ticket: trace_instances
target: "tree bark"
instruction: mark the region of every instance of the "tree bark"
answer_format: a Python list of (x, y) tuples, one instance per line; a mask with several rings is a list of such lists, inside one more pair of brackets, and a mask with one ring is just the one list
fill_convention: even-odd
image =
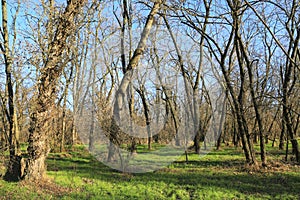
[(132, 56), (127, 67), (127, 71), (124, 75), (118, 90), (116, 93), (116, 98), (113, 109), (113, 113), (112, 126), (110, 133), (110, 140), (108, 156), (108, 161), (112, 161), (114, 154), (115, 156), (115, 150), (114, 143), (118, 145), (119, 145), (117, 141), (118, 140), (117, 136), (119, 131), (120, 131), (118, 127), (117, 122), (120, 122), (122, 117), (122, 112), (126, 112), (124, 108), (125, 97), (129, 86), (132, 80), (133, 73), (133, 69), (135, 69), (138, 65), (138, 63), (145, 49), (147, 40), (154, 21), (154, 17), (157, 13), (159, 10), (162, 3), (162, 1), (160, 0), (156, 0), (147, 18), (139, 43)]
[(136, 89), (136, 90), (139, 94), (142, 100), (142, 102), (144, 110), (144, 114), (146, 122), (147, 133), (148, 137), (148, 142), (147, 140), (148, 146), (148, 150), (151, 150), (152, 146), (151, 147), (152, 143), (152, 136), (150, 124), (151, 120), (149, 112), (150, 112), (148, 102), (147, 104), (147, 100), (145, 94), (145, 88), (143, 84), (140, 89)]
[[(3, 38), (3, 44), (0, 45), (1, 50), (3, 53), (5, 67), (6, 81), (6, 89), (5, 94), (7, 95), (8, 103), (8, 110), (5, 105), (5, 109), (6, 116), (8, 123), (8, 134), (9, 156), (9, 162), (7, 168), (6, 174), (4, 175), (4, 179), (11, 181), (18, 181), (22, 175), (21, 169), (22, 167), (22, 158), (19, 154), (18, 149), (18, 142), (19, 134), (17, 125), (18, 125), (17, 121), (16, 112), (14, 104), (14, 94), (12, 76), (12, 70), (13, 64), (10, 46), (9, 39), (8, 23), (7, 12), (7, 4), (6, 0), (2, 0), (2, 24), (3, 30), (2, 34)], [(5, 99), (5, 104), (7, 101)]]
[(28, 158), (26, 162), (26, 167), (22, 178), (28, 180), (38, 180), (43, 178), (46, 169), (45, 160), (50, 150), (48, 139), (49, 139), (49, 131), (51, 119), (52, 118), (51, 113), (55, 108), (55, 102), (57, 87), (57, 82), (63, 70), (62, 56), (67, 45), (67, 40), (74, 32), (76, 28), (73, 20), (79, 13), (86, 0), (69, 0), (63, 13), (60, 17), (53, 40), (49, 45), (49, 53), (42, 69), (41, 68), (41, 73), (34, 98), (34, 104), (32, 110), (33, 110), (30, 117), (31, 121), (30, 122), (29, 134)]
[[(292, 75), (293, 70), (297, 70), (295, 65), (292, 61), (288, 61), (286, 67), (286, 69), (283, 80), (282, 96), (283, 112), (283, 117), (285, 124), (286, 130), (292, 145), (293, 152), (295, 155), (297, 163), (298, 162), (300, 162), (300, 155), (298, 142), (296, 138), (295, 137), (294, 131), (292, 127), (292, 121), (290, 116), (291, 106), (291, 105), (288, 100), (290, 93), (291, 90), (293, 86), (291, 85)], [(293, 58), (297, 58), (299, 53), (299, 49), (298, 47), (300, 39), (300, 29), (297, 30), (297, 35), (292, 45), (292, 50), (291, 57)]]

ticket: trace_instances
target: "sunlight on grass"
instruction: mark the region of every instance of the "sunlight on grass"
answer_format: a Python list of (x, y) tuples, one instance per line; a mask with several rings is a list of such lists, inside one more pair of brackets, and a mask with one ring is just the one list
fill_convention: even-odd
[[(189, 152), (189, 162), (185, 163), (185, 156), (183, 155), (174, 162), (163, 169), (154, 172), (135, 174), (122, 173), (109, 168), (97, 160), (82, 146), (77, 146), (73, 151), (62, 153), (51, 153), (47, 160), (48, 170), (47, 174), (50, 180), (58, 185), (63, 191), (49, 193), (49, 189), (42, 188), (36, 191), (32, 187), (26, 186), (20, 186), (20, 183), (8, 183), (0, 180), (0, 197), (4, 197), (7, 199), (28, 199), (151, 199), (209, 199), (299, 199), (300, 182), (299, 167), (295, 166), (290, 166), (284, 170), (274, 168), (265, 172), (250, 172), (243, 168), (244, 164), (244, 158), (241, 150), (229, 147), (218, 151), (213, 151), (203, 157)], [(139, 152), (146, 152), (146, 147), (139, 147)], [(142, 153), (137, 153), (146, 159)]]

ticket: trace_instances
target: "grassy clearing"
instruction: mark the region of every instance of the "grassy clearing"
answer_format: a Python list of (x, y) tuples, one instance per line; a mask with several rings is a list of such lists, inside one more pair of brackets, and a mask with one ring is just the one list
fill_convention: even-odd
[(284, 165), (278, 160), (283, 157), (282, 153), (268, 147), (272, 153), (269, 157), (272, 164), (268, 169), (260, 170), (256, 170), (243, 166), (244, 159), (241, 150), (237, 150), (233, 148), (227, 147), (219, 151), (214, 151), (203, 157), (192, 154), (189, 155), (189, 163), (184, 163), (184, 156), (177, 161), (165, 168), (155, 172), (138, 174), (134, 174), (120, 173), (107, 167), (92, 157), (82, 146), (78, 146), (72, 151), (60, 154), (51, 154), (47, 160), (48, 168), (48, 180), (41, 183), (7, 183), (0, 179), (0, 199), (300, 199), (300, 167), (286, 164)]

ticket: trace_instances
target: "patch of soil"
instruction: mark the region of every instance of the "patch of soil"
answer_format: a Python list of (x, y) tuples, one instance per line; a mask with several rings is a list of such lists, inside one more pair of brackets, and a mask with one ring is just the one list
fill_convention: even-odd
[(283, 172), (300, 171), (300, 166), (294, 163), (291, 163), (274, 160), (269, 160), (266, 167), (262, 167), (260, 163), (257, 164), (259, 165), (244, 165), (240, 167), (238, 171), (245, 172), (247, 172), (251, 174), (254, 173), (262, 173)]
[(75, 190), (73, 188), (69, 188), (58, 185), (48, 178), (43, 178), (45, 179), (32, 182), (34, 181), (22, 181), (18, 184), (22, 187), (26, 187), (30, 190), (35, 191), (40, 194), (49, 194), (58, 197), (60, 197), (70, 193)]

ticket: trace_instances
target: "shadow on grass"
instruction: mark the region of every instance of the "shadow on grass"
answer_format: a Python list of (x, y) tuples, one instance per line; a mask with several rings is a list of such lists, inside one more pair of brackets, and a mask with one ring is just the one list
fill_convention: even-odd
[(254, 194), (258, 193), (262, 194), (266, 194), (271, 196), (275, 196), (279, 194), (284, 194), (299, 195), (300, 183), (300, 177), (296, 175), (288, 174), (275, 174), (266, 176), (262, 175), (236, 174), (228, 174), (220, 172), (204, 173), (190, 172), (188, 173), (183, 173), (179, 174), (169, 173), (160, 174), (156, 176), (150, 176), (151, 178), (147, 175), (137, 175), (141, 177), (141, 180), (162, 181), (179, 185), (192, 186), (198, 185), (200, 188), (211, 187), (211, 186), (221, 188), (238, 191), (238, 192), (246, 194)]
[(70, 172), (79, 177), (96, 179), (114, 183), (127, 182), (131, 181), (135, 184), (146, 184), (149, 182), (163, 182), (166, 184), (172, 184), (187, 190), (199, 190), (199, 187), (204, 193), (206, 188), (217, 188), (240, 192), (246, 195), (257, 194), (275, 196), (282, 194), (287, 194), (297, 196), (300, 198), (300, 175), (296, 173), (281, 173), (283, 172), (265, 174), (261, 173), (248, 174), (247, 172), (235, 172), (234, 168), (243, 165), (243, 161), (238, 159), (214, 160), (191, 161), (187, 164), (183, 162), (178, 161), (172, 164), (172, 167), (162, 170), (150, 173), (135, 174), (127, 176), (122, 173), (115, 170), (111, 169), (95, 159), (91, 156), (84, 156), (84, 159), (80, 158), (72, 158), (52, 156), (47, 159), (48, 167), (48, 171), (66, 171), (66, 173)]
[(239, 160), (235, 160), (227, 161), (229, 160), (224, 161), (214, 160), (203, 160), (199, 161), (188, 161), (188, 163), (187, 163), (184, 161), (177, 161), (173, 162), (174, 167), (176, 168), (189, 169), (206, 168), (208, 169), (212, 167), (223, 168), (234, 168), (242, 166), (244, 163), (243, 161)]

